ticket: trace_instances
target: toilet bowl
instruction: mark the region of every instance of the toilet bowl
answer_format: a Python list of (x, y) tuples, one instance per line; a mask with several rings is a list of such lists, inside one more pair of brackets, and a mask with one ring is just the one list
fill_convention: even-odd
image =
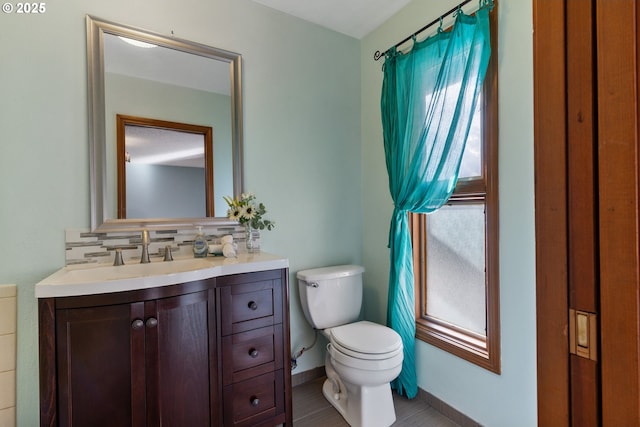
[(323, 393), (326, 398), (352, 427), (388, 427), (396, 420), (390, 384), (401, 372), (403, 357), (403, 349), (401, 337), (394, 331), (388, 327), (367, 321), (356, 321), (359, 315), (362, 298), (362, 267), (349, 265), (322, 268), (302, 271), (297, 274), (304, 315), (312, 326), (320, 331), (328, 339), (325, 367), (327, 378), (323, 385)]
[[(395, 411), (389, 382), (398, 376), (401, 370), (403, 357), (401, 339), (394, 330), (370, 322), (362, 321), (323, 331), (330, 337), (325, 364), (327, 379), (323, 387), (323, 393), (327, 399), (341, 414), (351, 426), (389, 426), (396, 420)], [(375, 337), (375, 340), (366, 339)]]

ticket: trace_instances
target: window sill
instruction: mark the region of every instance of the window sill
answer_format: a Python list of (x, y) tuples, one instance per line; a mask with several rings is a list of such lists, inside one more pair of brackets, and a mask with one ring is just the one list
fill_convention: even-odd
[(416, 338), (452, 354), (465, 360), (497, 374), (501, 372), (499, 356), (490, 352), (491, 347), (484, 336), (455, 326), (449, 323), (430, 317), (424, 317), (416, 320)]

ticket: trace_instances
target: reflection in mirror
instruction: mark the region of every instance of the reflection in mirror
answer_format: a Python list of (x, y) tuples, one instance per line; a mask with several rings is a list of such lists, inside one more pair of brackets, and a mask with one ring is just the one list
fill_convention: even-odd
[[(93, 230), (134, 228), (219, 223), (228, 223), (223, 196), (232, 194), (238, 196), (242, 191), (242, 141), (241, 58), (238, 54), (192, 42), (164, 36), (101, 20), (87, 16), (88, 75), (89, 79), (89, 113), (91, 193), (91, 225)], [(213, 139), (205, 163), (211, 162), (211, 177), (207, 177), (197, 205), (189, 201), (199, 211), (177, 211), (159, 210), (132, 211), (126, 196), (120, 206), (118, 167), (121, 163), (117, 157), (117, 114), (133, 117), (150, 117), (159, 121), (175, 123), (193, 123), (213, 129)], [(144, 195), (159, 194), (167, 199), (163, 184), (158, 187), (146, 186), (142, 189)], [(146, 203), (147, 207), (164, 205), (167, 200), (155, 199)], [(123, 196), (132, 191), (131, 184), (123, 186)], [(145, 47), (133, 46), (131, 40), (148, 43)], [(123, 183), (131, 179), (123, 173)], [(173, 200), (175, 206), (184, 201)], [(151, 180), (152, 185), (161, 180)]]
[(129, 217), (146, 219), (162, 217), (167, 218), (198, 218), (212, 216), (214, 210), (212, 194), (213, 180), (212, 128), (209, 127), (128, 116), (117, 114), (118, 219), (123, 219)]

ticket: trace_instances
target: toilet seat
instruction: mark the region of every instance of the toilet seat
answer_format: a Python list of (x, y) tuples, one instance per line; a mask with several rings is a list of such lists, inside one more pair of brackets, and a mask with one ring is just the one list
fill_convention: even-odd
[(379, 372), (396, 369), (402, 364), (403, 358), (402, 348), (392, 353), (385, 354), (385, 358), (369, 358), (357, 357), (344, 353), (330, 342), (327, 346), (328, 353), (335, 366), (337, 363), (347, 367), (365, 371)]
[(333, 328), (328, 330), (332, 347), (337, 351), (346, 356), (366, 361), (381, 361), (393, 358), (402, 353), (403, 348), (401, 338), (397, 332), (385, 326), (366, 321), (362, 321)]

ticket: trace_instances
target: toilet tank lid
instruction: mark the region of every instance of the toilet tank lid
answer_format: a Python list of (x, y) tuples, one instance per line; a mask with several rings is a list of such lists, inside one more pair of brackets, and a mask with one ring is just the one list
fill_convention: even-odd
[(297, 273), (297, 278), (306, 281), (327, 280), (361, 274), (364, 272), (364, 267), (357, 265), (340, 265), (338, 266), (334, 266), (302, 270)]

